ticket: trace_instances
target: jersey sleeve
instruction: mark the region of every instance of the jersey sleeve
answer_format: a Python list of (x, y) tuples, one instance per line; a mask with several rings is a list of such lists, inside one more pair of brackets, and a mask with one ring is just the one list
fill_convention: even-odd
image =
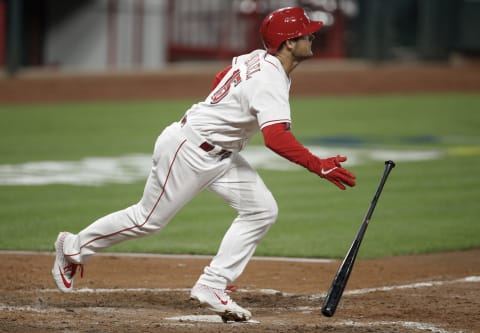
[(266, 126), (279, 123), (291, 123), (290, 106), (288, 98), (288, 87), (284, 86), (280, 83), (276, 82), (258, 82), (255, 86), (252, 99), (250, 105), (251, 110), (255, 113), (258, 121), (259, 128), (262, 129)]

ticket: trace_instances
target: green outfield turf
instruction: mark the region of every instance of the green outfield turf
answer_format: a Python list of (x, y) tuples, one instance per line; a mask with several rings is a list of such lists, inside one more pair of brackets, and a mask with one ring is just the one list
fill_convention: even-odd
[[(303, 169), (281, 170), (259, 169), (260, 173), (278, 201), (280, 209), (279, 219), (258, 248), (257, 255), (317, 257), (342, 257), (352, 241), (375, 191), (384, 167), (382, 158), (393, 158), (397, 163), (380, 199), (360, 252), (359, 257), (373, 257), (475, 248), (480, 246), (480, 188), (480, 94), (445, 94), (441, 95), (374, 96), (329, 98), (292, 99), (293, 131), (302, 142), (342, 153), (351, 151), (361, 152), (362, 160), (349, 166), (358, 178), (358, 184), (354, 189), (343, 191)], [(90, 103), (86, 104), (0, 106), (0, 174), (6, 164), (14, 171), (16, 166), (37, 161), (76, 161), (89, 157), (115, 157), (133, 154), (150, 154), (156, 137), (164, 126), (179, 118), (194, 100), (173, 102)], [(139, 180), (132, 183), (82, 186), (60, 184), (12, 186), (0, 185), (0, 249), (17, 250), (51, 250), (58, 231), (77, 232), (100, 216), (133, 204), (141, 197), (144, 181)], [(189, 203), (160, 234), (116, 245), (108, 251), (213, 254), (235, 214), (224, 202), (206, 191)], [(262, 145), (261, 136), (252, 139), (252, 145)]]

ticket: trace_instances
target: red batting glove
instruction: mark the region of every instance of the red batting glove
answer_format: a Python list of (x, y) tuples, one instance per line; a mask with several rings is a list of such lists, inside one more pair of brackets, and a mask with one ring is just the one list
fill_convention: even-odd
[(355, 175), (341, 167), (340, 163), (346, 161), (347, 158), (339, 155), (325, 159), (321, 159), (314, 155), (300, 143), (296, 139), (292, 133), (288, 129), (290, 124), (286, 123), (279, 123), (263, 127), (262, 130), (266, 146), (285, 158), (306, 168), (310, 171), (330, 181), (343, 190), (347, 189), (344, 185), (355, 186)]
[(345, 184), (351, 187), (355, 186), (355, 180), (356, 176), (351, 172), (343, 168), (340, 163), (346, 161), (348, 157), (338, 155), (337, 156), (324, 159), (318, 159), (320, 165), (320, 169), (316, 173), (322, 178), (324, 178), (331, 182), (344, 191), (346, 189)]

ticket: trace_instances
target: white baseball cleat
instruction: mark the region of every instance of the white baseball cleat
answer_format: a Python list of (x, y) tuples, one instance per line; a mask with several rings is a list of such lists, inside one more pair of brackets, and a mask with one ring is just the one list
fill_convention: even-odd
[(64, 240), (68, 233), (66, 232), (60, 232), (55, 243), (55, 248), (56, 256), (53, 268), (52, 269), (52, 274), (55, 282), (58, 288), (63, 292), (68, 292), (72, 291), (73, 287), (73, 279), (77, 269), (79, 265), (80, 267), (82, 277), (83, 275), (83, 266), (72, 263), (67, 260), (63, 252), (63, 246)]
[(237, 304), (226, 294), (225, 290), (213, 288), (200, 283), (197, 283), (191, 291), (190, 299), (196, 300), (209, 309), (219, 314), (224, 322), (231, 321), (248, 321), (252, 316), (250, 311), (241, 307)]

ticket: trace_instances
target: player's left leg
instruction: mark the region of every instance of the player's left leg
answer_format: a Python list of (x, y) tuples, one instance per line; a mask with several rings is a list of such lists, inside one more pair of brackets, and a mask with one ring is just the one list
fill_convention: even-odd
[(203, 283), (216, 287), (224, 287), (236, 280), (243, 271), (259, 243), (276, 220), (278, 213), (278, 208), (275, 199), (258, 174), (241, 155), (235, 154), (230, 170), (222, 177), (208, 187), (210, 191), (217, 194), (230, 204), (238, 213), (222, 241), (218, 252), (200, 279)]
[(192, 291), (192, 297), (197, 299), (206, 304), (214, 311), (219, 313), (224, 319), (247, 320), (251, 317), (251, 312), (235, 304), (225, 292), (226, 286), (234, 281), (243, 271), (260, 241), (265, 235), (277, 218), (278, 210), (276, 202), (272, 195), (256, 171), (240, 155), (236, 154), (232, 157), (232, 163), (228, 172), (208, 187), (210, 191), (217, 194), (238, 211), (238, 215), (223, 238), (218, 253), (204, 270)]

